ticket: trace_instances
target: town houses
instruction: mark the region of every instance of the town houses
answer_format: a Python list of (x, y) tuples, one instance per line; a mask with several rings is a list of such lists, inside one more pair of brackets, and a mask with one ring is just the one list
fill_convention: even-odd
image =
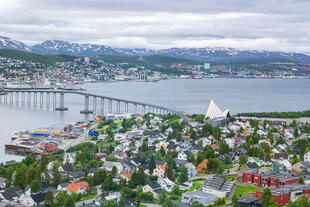
[[(310, 191), (310, 169), (308, 144), (310, 129), (308, 122), (295, 121), (275, 122), (268, 119), (253, 119), (242, 117), (231, 117), (229, 111), (223, 111), (212, 102), (207, 114), (199, 114), (189, 115), (187, 122), (172, 114), (157, 115), (150, 113), (142, 115), (136, 114), (110, 115), (68, 126), (65, 130), (57, 132), (53, 142), (58, 143), (58, 148), (51, 151), (42, 146), (42, 153), (38, 156), (28, 156), (19, 163), (8, 163), (0, 166), (0, 205), (27, 206), (38, 206), (48, 202), (65, 203), (72, 203), (67, 206), (109, 206), (113, 205), (132, 206), (138, 206), (142, 203), (149, 204), (159, 204), (165, 206), (169, 203), (179, 206), (202, 205), (233, 205), (238, 202), (240, 206), (260, 205), (266, 198), (265, 194), (269, 193), (273, 203), (286, 206), (289, 202), (296, 202), (308, 195)], [(73, 137), (61, 135), (73, 127), (80, 129), (78, 133)], [(219, 119), (229, 121), (223, 125), (214, 126), (206, 120)], [(80, 140), (84, 139), (63, 149), (61, 144), (69, 141)], [(33, 131), (32, 135), (44, 134), (48, 132)], [(14, 140), (22, 137), (17, 136)]]

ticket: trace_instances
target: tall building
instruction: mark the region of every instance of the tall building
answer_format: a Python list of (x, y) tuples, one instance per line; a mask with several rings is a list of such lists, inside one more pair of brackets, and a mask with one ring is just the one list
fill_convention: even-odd
[(89, 57), (85, 57), (84, 60), (84, 62), (88, 65), (90, 62), (90, 58)]
[(204, 68), (205, 70), (209, 70), (210, 68), (210, 63), (204, 63)]

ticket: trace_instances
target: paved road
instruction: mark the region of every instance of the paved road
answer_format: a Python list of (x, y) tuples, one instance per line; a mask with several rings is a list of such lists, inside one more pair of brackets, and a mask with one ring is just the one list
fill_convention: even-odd
[(62, 149), (66, 151), (69, 147), (73, 146), (86, 141), (86, 139), (88, 136), (88, 134), (90, 130), (95, 128), (96, 126), (97, 128), (98, 123), (96, 123), (89, 128), (85, 130), (85, 132), (80, 135), (75, 139), (72, 139), (71, 143), (70, 141), (69, 141), (60, 147)]
[(190, 180), (193, 181), (191, 180), (202, 179), (206, 179), (215, 175), (216, 174), (201, 174), (203, 175), (193, 176), (195, 177), (190, 177), (189, 180)]
[(148, 203), (142, 203), (142, 205), (144, 205), (148, 207), (161, 207), (161, 205), (154, 204)]

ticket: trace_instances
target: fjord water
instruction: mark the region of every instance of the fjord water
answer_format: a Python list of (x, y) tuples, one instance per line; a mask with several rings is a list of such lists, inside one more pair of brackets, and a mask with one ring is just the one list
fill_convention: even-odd
[[(231, 113), (246, 112), (285, 111), (291, 111), (310, 110), (310, 80), (307, 79), (216, 79), (179, 79), (175, 80), (167, 80), (156, 82), (123, 82), (101, 83), (90, 83), (84, 85), (88, 92), (103, 95), (165, 106), (189, 113), (205, 113), (209, 103), (212, 99), (223, 109), (229, 108)], [(41, 109), (36, 109), (13, 105), (8, 105), (0, 104), (0, 162), (4, 162), (10, 160), (20, 160), (21, 158), (14, 155), (5, 154), (4, 149), (4, 144), (9, 142), (13, 133), (23, 130), (50, 127), (61, 127), (69, 123), (80, 120), (86, 120), (92, 118), (92, 115), (82, 115), (78, 112), (82, 107), (84, 103), (83, 97), (72, 95), (65, 95), (65, 106), (69, 107), (69, 111), (63, 112)]]

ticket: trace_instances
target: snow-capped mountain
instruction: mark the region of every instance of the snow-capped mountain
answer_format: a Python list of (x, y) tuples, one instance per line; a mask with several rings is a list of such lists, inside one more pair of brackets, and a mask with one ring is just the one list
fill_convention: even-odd
[(26, 46), (24, 43), (10, 39), (12, 38), (0, 36), (0, 48), (13, 49), (33, 52), (41, 54), (63, 54), (79, 56), (88, 56), (104, 54), (109, 55), (137, 56), (160, 55), (179, 58), (184, 58), (201, 61), (212, 62), (222, 62), (237, 61), (252, 60), (275, 59), (288, 59), (299, 62), (310, 63), (310, 55), (299, 53), (278, 52), (250, 50), (240, 50), (232, 48), (222, 48), (218, 47), (214, 48), (174, 48), (159, 50), (155, 50), (143, 48), (132, 49), (120, 48), (116, 48), (104, 45), (88, 44), (72, 43), (67, 41), (57, 40), (49, 40), (31, 47)]
[(2, 36), (0, 36), (0, 48), (5, 49), (12, 49), (26, 51), (31, 51), (31, 49), (23, 43), (22, 42), (16, 41), (10, 38)]
[(279, 58), (284, 59), (288, 59), (299, 62), (310, 63), (310, 56), (305, 54), (297, 53), (276, 52), (268, 51), (246, 50), (240, 50), (232, 48), (222, 48), (218, 47), (214, 48), (173, 48), (160, 50), (156, 50), (141, 48), (133, 49), (119, 48), (115, 48), (103, 45), (87, 44), (72, 43), (64, 41), (58, 40), (49, 40), (40, 44), (34, 45), (31, 49), (35, 52), (46, 54), (63, 54), (81, 56), (88, 56), (104, 54), (111, 55), (122, 55), (129, 56), (138, 55), (142, 56), (155, 55), (160, 55), (180, 58), (184, 58), (201, 61), (220, 61), (238, 61), (247, 60), (274, 59)]

